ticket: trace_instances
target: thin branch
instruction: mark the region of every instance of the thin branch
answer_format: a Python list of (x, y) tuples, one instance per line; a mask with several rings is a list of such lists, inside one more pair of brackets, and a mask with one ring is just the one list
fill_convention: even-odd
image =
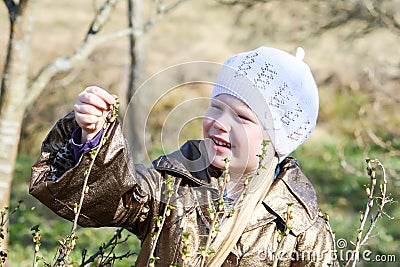
[(340, 164), (343, 169), (349, 173), (360, 177), (363, 176), (363, 173), (347, 162), (346, 157), (344, 154), (344, 148), (340, 147), (337, 147), (337, 155), (340, 160)]
[(209, 234), (208, 234), (205, 246), (202, 250), (201, 257), (200, 267), (204, 267), (207, 261), (207, 257), (216, 252), (210, 249), (211, 243), (213, 239), (219, 231), (219, 226), (222, 222), (222, 218), (220, 218), (223, 213), (224, 215), (224, 207), (225, 203), (224, 199), (224, 195), (226, 188), (226, 186), (230, 179), (230, 172), (229, 167), (230, 159), (225, 157), (225, 166), (223, 174), (219, 179), (219, 194), (218, 198), (219, 200), (219, 204), (217, 210), (213, 209), (209, 211), (213, 218), (210, 226)]
[(19, 14), (23, 14), (25, 11), (25, 10), (28, 5), (30, 0), (20, 0), (18, 6), (18, 12)]
[(161, 7), (157, 9), (160, 14), (166, 14), (168, 13), (177, 7), (181, 4), (189, 0), (177, 0), (177, 1), (173, 3), (166, 7)]
[(270, 0), (255, 0), (251, 1), (245, 0), (217, 0), (217, 1), (219, 4), (232, 6), (241, 5), (245, 7), (245, 8), (249, 8), (259, 3), (266, 3), (273, 2)]
[(167, 198), (166, 202), (165, 207), (161, 216), (158, 216), (156, 219), (157, 222), (152, 232), (153, 236), (153, 242), (152, 247), (150, 252), (150, 256), (148, 260), (148, 265), (150, 266), (154, 266), (156, 261), (160, 258), (156, 257), (155, 257), (154, 253), (156, 248), (157, 243), (163, 229), (166, 219), (166, 218), (170, 216), (171, 208), (170, 202), (172, 197), (174, 193), (176, 193), (175, 189), (179, 187), (174, 185), (175, 180), (172, 178), (170, 178), (164, 181), (165, 185), (165, 189), (163, 193)]
[(365, 131), (368, 136), (372, 141), (374, 143), (378, 146), (389, 151), (391, 155), (396, 156), (400, 156), (400, 151), (398, 151), (392, 146), (386, 143), (377, 136), (369, 127), (365, 127)]
[(26, 106), (31, 105), (37, 98), (49, 82), (55, 75), (69, 71), (75, 66), (87, 59), (90, 54), (94, 51), (97, 46), (113, 37), (114, 35), (107, 37), (100, 37), (96, 38), (96, 34), (108, 20), (112, 10), (114, 9), (116, 4), (119, 0), (109, 0), (104, 3), (95, 17), (92, 23), (87, 35), (75, 51), (71, 56), (57, 58), (49, 64), (41, 69), (39, 73), (34, 79), (28, 91), (28, 94), (26, 98)]
[(10, 212), (8, 207), (5, 207), (0, 210), (0, 267), (2, 266), (2, 264), (6, 262), (8, 256), (6, 247), (2, 246), (3, 241), (6, 237), (8, 230), (6, 226), (11, 216), (18, 211), (22, 202), (23, 201), (19, 201), (17, 207), (15, 208)]
[(370, 93), (377, 92), (378, 92), (384, 96), (385, 98), (386, 99), (392, 102), (399, 103), (400, 105), (400, 101), (398, 98), (394, 97), (392, 93), (389, 93), (386, 89), (380, 82), (381, 79), (377, 78), (373, 69), (369, 67), (364, 67), (364, 71), (366, 75), (367, 75), (372, 88), (370, 91), (372, 92)]
[(91, 161), (89, 165), (84, 172), (84, 179), (80, 198), (79, 203), (75, 203), (74, 210), (75, 214), (73, 224), (71, 230), (69, 234), (59, 246), (59, 254), (55, 263), (54, 266), (64, 265), (75, 245), (76, 235), (76, 231), (80, 214), (85, 196), (88, 192), (89, 188), (87, 185), (88, 181), (90, 175), (96, 159), (106, 139), (106, 135), (111, 124), (115, 119), (117, 115), (119, 103), (117, 98), (116, 104), (111, 106), (103, 126), (104, 130), (101, 136), (100, 142), (96, 150), (91, 150)]
[[(387, 181), (386, 172), (384, 167), (381, 162), (377, 159), (374, 160), (366, 159), (367, 165), (367, 170), (372, 184), (366, 186), (366, 193), (368, 197), (365, 209), (360, 219), (361, 223), (359, 228), (357, 231), (357, 238), (354, 250), (351, 257), (347, 260), (344, 266), (349, 266), (351, 262), (353, 267), (358, 263), (361, 248), (368, 241), (373, 230), (376, 226), (377, 220), (384, 214), (384, 206), (387, 204), (392, 202), (393, 200), (387, 197)], [(383, 173), (382, 176), (383, 183), (379, 184), (380, 195), (379, 197), (375, 196), (376, 185), (377, 185), (376, 171), (372, 164), (375, 164), (380, 167)], [(372, 216), (369, 227), (363, 236), (365, 226), (370, 213), (372, 208), (374, 204), (374, 201), (377, 202), (378, 208), (377, 212)]]
[[(83, 255), (81, 264), (79, 266), (81, 267), (86, 265), (95, 261), (97, 257), (103, 255), (104, 251), (110, 247), (112, 247), (110, 254), (113, 251), (116, 245), (126, 242), (129, 236), (128, 236), (123, 240), (118, 242), (118, 240), (121, 236), (122, 231), (124, 230), (123, 228), (119, 228), (114, 235), (107, 243), (100, 247), (98, 251), (89, 258), (85, 260), (86, 251), (82, 252), (82, 256)], [(108, 258), (104, 263), (102, 266), (109, 264), (111, 260), (126, 258), (136, 254), (135, 252), (131, 252), (129, 251), (124, 254), (119, 256), (107, 257), (105, 258)]]
[(154, 26), (158, 21), (162, 19), (164, 15), (168, 14), (170, 12), (178, 6), (183, 3), (189, 0), (177, 0), (177, 1), (173, 3), (166, 7), (162, 8), (158, 8), (158, 10), (157, 15), (148, 20), (144, 25), (142, 30), (142, 34), (146, 32)]
[[(366, 116), (366, 112), (369, 104), (362, 106), (359, 110), (359, 115), (361, 119), (360, 120), (362, 125), (360, 130), (358, 131), (360, 132), (362, 131), (366, 133), (366, 134), (373, 143), (379, 147), (388, 151), (391, 156), (400, 156), (400, 150), (399, 150), (392, 146), (391, 142), (386, 142), (376, 135), (372, 129), (371, 129), (366, 121), (367, 121), (367, 119), (363, 120), (363, 118), (361, 118)], [(361, 139), (363, 138), (358, 138)], [(361, 143), (360, 146), (362, 145)]]
[(291, 214), (291, 207), (294, 203), (287, 203), (287, 211), (283, 214), (285, 215), (284, 220), (284, 227), (285, 227), (283, 231), (279, 231), (279, 238), (280, 238), (278, 242), (277, 248), (274, 254), (275, 255), (272, 266), (274, 267), (278, 267), (279, 262), (281, 253), (283, 252), (284, 244), (290, 231), (292, 228), (289, 224), (289, 222), (294, 219), (293, 218)]
[(119, 0), (107, 0), (100, 8), (97, 13), (89, 28), (86, 38), (89, 38), (89, 36), (96, 34), (102, 29), (108, 20), (111, 14)]
[(82, 68), (76, 68), (70, 72), (64, 77), (63, 78), (56, 81), (55, 84), (56, 87), (65, 87), (72, 83), (77, 77), (81, 74)]
[[(133, 34), (139, 35), (144, 33), (151, 29), (163, 16), (171, 11), (179, 5), (188, 0), (178, 0), (178, 1), (163, 9), (154, 17), (148, 20), (141, 31), (133, 28), (127, 28), (107, 35), (101, 36), (96, 35), (102, 26), (100, 23), (107, 23), (103, 13), (98, 13), (95, 19), (96, 23), (92, 22), (92, 26), (87, 35), (76, 50), (71, 56), (57, 58), (42, 69), (34, 79), (28, 91), (28, 94), (26, 98), (26, 105), (29, 106), (34, 102), (43, 90), (44, 88), (55, 75), (69, 71), (74, 67), (87, 59), (90, 54), (101, 44), (113, 39), (124, 37)], [(104, 12), (109, 16), (111, 10), (101, 7), (100, 11)], [(105, 3), (116, 1), (120, 1), (118, 0), (110, 0)]]
[(97, 266), (99, 267), (110, 266), (114, 266), (109, 264), (111, 264), (115, 262), (117, 260), (121, 260), (125, 258), (129, 258), (130, 256), (137, 255), (137, 253), (129, 251), (121, 255), (118, 256), (114, 255), (113, 256), (113, 257), (106, 258), (106, 261), (102, 262)]
[(13, 0), (4, 0), (4, 2), (7, 8), (10, 15), (14, 12), (15, 12), (16, 4)]
[(388, 14), (382, 10), (379, 6), (374, 6), (369, 0), (365, 0), (365, 5), (370, 14), (381, 22), (390, 30), (396, 33), (396, 34), (400, 34), (400, 25), (395, 19), (392, 15)]
[(320, 34), (328, 30), (334, 29), (346, 24), (350, 21), (353, 20), (360, 19), (362, 11), (362, 8), (360, 4), (357, 3), (349, 9), (348, 10), (344, 9), (340, 10), (341, 16), (332, 18), (332, 20), (317, 29), (316, 34)]
[(337, 253), (336, 241), (334, 240), (336, 239), (335, 234), (332, 229), (331, 225), (330, 224), (330, 217), (326, 212), (325, 214), (320, 211), (319, 214), (320, 217), (323, 218), (326, 226), (326, 230), (327, 230), (331, 238), (332, 242), (332, 251), (335, 253)]

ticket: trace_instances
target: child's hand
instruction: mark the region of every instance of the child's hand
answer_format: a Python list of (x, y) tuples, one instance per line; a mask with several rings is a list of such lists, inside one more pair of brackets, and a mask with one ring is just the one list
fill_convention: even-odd
[(95, 86), (90, 86), (80, 93), (74, 106), (75, 118), (78, 124), (82, 129), (82, 133), (81, 142), (83, 143), (88, 141), (92, 139), (101, 129), (110, 106), (116, 103), (115, 97), (103, 89), (99, 87)]

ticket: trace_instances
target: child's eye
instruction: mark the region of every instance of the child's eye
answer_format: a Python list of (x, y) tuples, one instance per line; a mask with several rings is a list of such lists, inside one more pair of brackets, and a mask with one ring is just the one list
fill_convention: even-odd
[(252, 122), (252, 119), (250, 118), (246, 115), (237, 114), (238, 118), (242, 119), (243, 120)]
[(241, 121), (253, 123), (257, 123), (254, 117), (251, 116), (247, 114), (238, 114), (236, 115)]
[(216, 104), (211, 104), (210, 107), (214, 109), (221, 110), (221, 107)]

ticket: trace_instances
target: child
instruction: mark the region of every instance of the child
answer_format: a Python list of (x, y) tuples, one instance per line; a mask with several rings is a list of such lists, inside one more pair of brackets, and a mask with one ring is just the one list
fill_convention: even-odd
[[(139, 237), (142, 246), (135, 266), (148, 266), (151, 258), (157, 257), (156, 266), (169, 266), (173, 264), (192, 266), (329, 266), (335, 265), (332, 236), (319, 212), (315, 191), (294, 158), (287, 156), (309, 137), (315, 127), (318, 111), (318, 94), (314, 79), (307, 64), (303, 62), (304, 51), (299, 49), (296, 57), (275, 48), (261, 47), (252, 51), (237, 54), (227, 60), (218, 76), (203, 123), (204, 141), (187, 141), (179, 151), (159, 157), (150, 168), (133, 164), (118, 121), (112, 122), (106, 133), (107, 139), (99, 151), (89, 178), (89, 190), (86, 194), (78, 224), (89, 227), (116, 226), (124, 227)], [(79, 94), (73, 112), (57, 122), (43, 143), (41, 156), (33, 168), (30, 192), (56, 213), (70, 220), (74, 218), (74, 204), (79, 202), (86, 167), (91, 163), (90, 151), (99, 145), (106, 113), (115, 102), (115, 98), (100, 87), (89, 87)], [(164, 218), (162, 225), (158, 224), (160, 218)]]

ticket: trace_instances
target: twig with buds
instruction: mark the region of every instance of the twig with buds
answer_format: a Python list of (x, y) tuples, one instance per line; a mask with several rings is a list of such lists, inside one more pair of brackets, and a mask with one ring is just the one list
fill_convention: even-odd
[(219, 231), (219, 223), (220, 215), (223, 211), (225, 203), (224, 196), (226, 185), (230, 179), (229, 168), (230, 161), (229, 157), (224, 159), (225, 165), (223, 174), (218, 180), (219, 189), (218, 206), (217, 210), (213, 209), (209, 209), (210, 217), (212, 221), (210, 227), (210, 231), (207, 237), (205, 246), (200, 248), (201, 252), (201, 258), (200, 267), (204, 267), (207, 257), (216, 252), (210, 247), (213, 239)]
[(82, 250), (82, 258), (81, 262), (80, 267), (85, 266), (93, 262), (99, 257), (99, 262), (96, 263), (98, 267), (103, 266), (109, 266), (113, 264), (115, 260), (119, 260), (125, 258), (127, 258), (137, 253), (129, 250), (121, 255), (115, 255), (114, 251), (117, 246), (118, 245), (126, 242), (131, 235), (127, 235), (124, 239), (121, 240), (122, 236), (122, 232), (125, 228), (119, 228), (108, 242), (99, 247), (98, 251), (88, 258), (86, 259), (87, 250)]
[(278, 231), (279, 235), (278, 236), (278, 245), (274, 255), (273, 267), (277, 267), (279, 262), (279, 257), (281, 254), (283, 250), (283, 245), (289, 233), (292, 228), (290, 225), (290, 221), (293, 220), (292, 212), (291, 211), (291, 207), (294, 203), (287, 203), (287, 209), (285, 213), (284, 214), (284, 218), (285, 227), (283, 231), (279, 230)]
[[(356, 266), (358, 261), (361, 248), (368, 240), (372, 232), (376, 225), (378, 219), (384, 214), (384, 206), (394, 200), (387, 196), (387, 181), (386, 172), (384, 167), (381, 162), (377, 159), (373, 160), (369, 159), (366, 159), (367, 167), (367, 171), (371, 181), (371, 184), (365, 186), (365, 189), (367, 197), (367, 201), (365, 209), (360, 218), (361, 225), (357, 231), (357, 239), (355, 245), (355, 249), (352, 256), (345, 264), (345, 266)], [(382, 171), (382, 176), (383, 182), (379, 184), (380, 196), (375, 196), (375, 192), (377, 183), (376, 172), (376, 167), (372, 166), (374, 164), (380, 167)], [(365, 226), (370, 212), (374, 204), (376, 203), (378, 210), (370, 217), (370, 225), (363, 236)]]
[(263, 140), (262, 144), (261, 154), (256, 156), (260, 157), (258, 167), (254, 174), (249, 176), (246, 176), (244, 181), (243, 188), (241, 194), (228, 214), (224, 214), (224, 208), (226, 203), (223, 197), (227, 183), (230, 181), (229, 167), (230, 159), (225, 157), (225, 166), (223, 175), (219, 178), (219, 182), (220, 192), (218, 203), (218, 211), (211, 209), (209, 210), (210, 214), (210, 217), (212, 220), (210, 232), (207, 237), (206, 246), (200, 248), (201, 252), (201, 260), (200, 265), (201, 267), (205, 266), (208, 257), (215, 253), (214, 249), (211, 246), (212, 241), (220, 231), (219, 227), (224, 218), (218, 215), (222, 214), (221, 213), (227, 217), (228, 220), (235, 212), (235, 208), (239, 206), (247, 193), (248, 185), (253, 178), (259, 174), (260, 169), (264, 169), (263, 161), (267, 153), (267, 146), (270, 142), (267, 140)]
[(110, 110), (107, 116), (103, 126), (104, 130), (101, 137), (100, 142), (97, 149), (90, 151), (90, 155), (91, 159), (90, 165), (85, 169), (84, 174), (84, 180), (80, 199), (79, 204), (77, 203), (74, 204), (74, 219), (72, 227), (70, 232), (64, 240), (60, 241), (60, 245), (58, 251), (58, 256), (54, 265), (52, 266), (65, 266), (66, 263), (71, 252), (74, 248), (76, 243), (76, 229), (78, 224), (78, 220), (81, 212), (83, 202), (86, 194), (88, 193), (89, 189), (88, 185), (87, 185), (90, 174), (97, 156), (101, 148), (107, 139), (106, 134), (111, 124), (118, 116), (118, 111), (119, 101), (120, 100), (116, 99), (116, 103), (110, 106)]
[(166, 219), (170, 215), (172, 210), (176, 208), (171, 205), (170, 206), (170, 201), (174, 192), (174, 180), (173, 178), (169, 178), (164, 181), (166, 190), (165, 188), (163, 194), (167, 197), (166, 204), (165, 208), (162, 215), (158, 216), (156, 219), (156, 223), (155, 228), (153, 231), (153, 243), (148, 264), (150, 266), (154, 266), (156, 262), (161, 258), (154, 256), (155, 249), (163, 227)]
[(7, 231), (6, 224), (8, 223), (10, 216), (17, 212), (19, 209), (22, 202), (23, 201), (19, 201), (16, 207), (10, 212), (8, 207), (4, 207), (0, 212), (0, 267), (1, 267), (4, 262), (6, 261), (8, 254), (6, 250), (3, 250), (2, 244), (2, 240), (6, 238), (8, 230)]

